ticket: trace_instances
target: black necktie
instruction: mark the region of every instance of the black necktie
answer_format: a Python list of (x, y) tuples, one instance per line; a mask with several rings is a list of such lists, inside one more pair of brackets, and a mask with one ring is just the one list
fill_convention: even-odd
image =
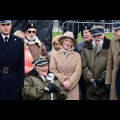
[(8, 42), (8, 37), (5, 37), (5, 42)]

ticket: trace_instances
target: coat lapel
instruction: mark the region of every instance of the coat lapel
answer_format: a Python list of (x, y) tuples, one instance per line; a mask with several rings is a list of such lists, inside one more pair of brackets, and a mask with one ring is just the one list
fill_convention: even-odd
[(18, 43), (17, 44), (17, 40), (12, 36), (14, 35), (10, 34), (9, 41), (7, 47), (5, 51), (5, 55), (9, 54), (11, 51), (12, 49), (13, 51), (14, 47), (16, 47)]
[(118, 52), (119, 54), (120, 52), (120, 41), (119, 40), (115, 40), (115, 46)]
[(65, 70), (69, 71), (70, 69), (70, 64), (71, 60), (75, 59), (74, 58), (74, 54), (72, 57), (73, 52), (70, 53), (67, 59), (66, 58), (66, 57), (62, 51), (61, 49), (59, 52), (60, 55), (59, 56), (61, 60), (64, 65), (63, 65), (65, 69)]
[(59, 52), (59, 55), (60, 53), (59, 57), (64, 65), (63, 65), (65, 69), (66, 69), (69, 70), (67, 69), (68, 65), (66, 58), (66, 57), (62, 51), (61, 49)]
[(67, 59), (69, 66), (71, 62), (74, 58), (74, 52), (71, 52), (68, 57), (68, 59), (67, 57), (68, 61)]

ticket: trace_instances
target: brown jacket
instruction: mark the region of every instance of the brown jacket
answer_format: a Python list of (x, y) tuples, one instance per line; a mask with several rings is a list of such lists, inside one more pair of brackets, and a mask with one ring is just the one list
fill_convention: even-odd
[(65, 82), (66, 77), (67, 79), (72, 85), (70, 89), (69, 90), (68, 92), (67, 90), (67, 96), (68, 94), (67, 100), (79, 100), (79, 87), (78, 83), (81, 75), (81, 58), (79, 54), (75, 52), (71, 52), (68, 57), (67, 60), (63, 52), (61, 51), (63, 50), (59, 50), (59, 51), (53, 53), (51, 58), (50, 65), (50, 71), (56, 75), (61, 84), (63, 84), (64, 80)]
[(105, 84), (111, 84), (110, 99), (111, 100), (117, 100), (117, 98), (115, 90), (115, 86), (116, 74), (118, 69), (118, 65), (120, 61), (120, 54), (119, 56), (120, 50), (120, 41), (115, 39), (111, 40), (110, 50), (108, 58), (108, 61), (106, 73), (106, 79)]
[(49, 61), (48, 53), (47, 52), (44, 44), (41, 42), (41, 46), (40, 47), (36, 44), (38, 43), (31, 45), (29, 45), (29, 50), (31, 53), (34, 60), (38, 57), (38, 55), (46, 56), (46, 57), (48, 60)]

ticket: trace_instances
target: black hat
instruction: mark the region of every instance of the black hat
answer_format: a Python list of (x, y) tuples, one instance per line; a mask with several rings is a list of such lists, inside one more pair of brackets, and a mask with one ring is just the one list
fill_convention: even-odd
[(26, 26), (23, 31), (24, 31), (24, 32), (30, 28), (35, 28), (36, 29), (37, 28), (36, 24), (29, 22)]
[(100, 35), (104, 33), (104, 26), (100, 26), (94, 25), (90, 30), (91, 35), (92, 37)]
[(5, 24), (13, 22), (10, 20), (0, 20), (0, 24)]
[(93, 25), (89, 24), (91, 25), (84, 25), (83, 30), (90, 30), (91, 29)]
[(113, 30), (114, 29), (115, 30), (120, 29), (120, 23), (115, 23), (114, 26)]
[(47, 64), (48, 64), (47, 60), (45, 56), (41, 56), (41, 55), (37, 57), (32, 63), (36, 66), (41, 66)]

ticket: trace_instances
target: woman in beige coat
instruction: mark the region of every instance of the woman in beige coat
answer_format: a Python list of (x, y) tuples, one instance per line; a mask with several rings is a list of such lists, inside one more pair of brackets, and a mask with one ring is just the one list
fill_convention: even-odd
[(112, 40), (111, 41), (110, 51), (108, 59), (108, 63), (106, 73), (106, 79), (105, 83), (107, 86), (111, 86), (110, 91), (110, 100), (118, 100), (117, 96), (116, 95), (115, 85), (116, 81), (116, 76), (118, 68), (118, 67), (120, 60), (120, 22), (119, 24), (115, 24), (115, 30), (114, 34), (116, 37)]
[(65, 34), (63, 35), (58, 39), (60, 40), (58, 40), (61, 45), (61, 49), (58, 51), (54, 52), (51, 58), (50, 65), (50, 71), (56, 75), (59, 81), (63, 86), (64, 88), (67, 92), (67, 100), (79, 100), (79, 85), (78, 83), (81, 76), (81, 59), (80, 55), (76, 52), (73, 51), (73, 47), (77, 44), (77, 42), (74, 38), (74, 36), (72, 32), (67, 31), (67, 32), (63, 33)]

